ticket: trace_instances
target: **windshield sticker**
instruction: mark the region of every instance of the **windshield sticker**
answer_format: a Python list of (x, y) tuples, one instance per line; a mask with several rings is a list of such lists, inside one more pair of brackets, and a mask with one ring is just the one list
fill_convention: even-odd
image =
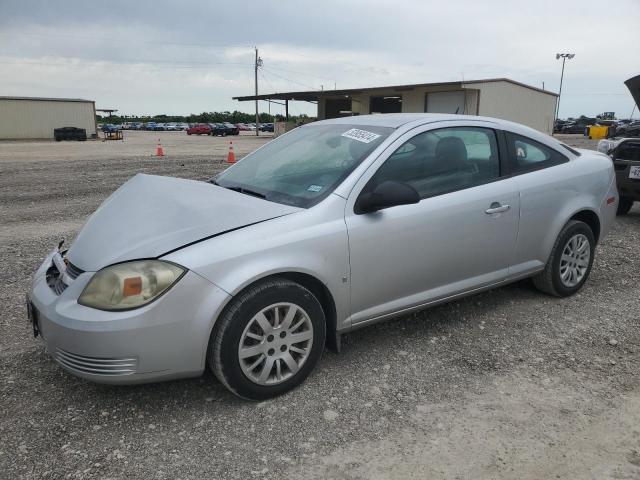
[(319, 192), (321, 191), (323, 187), (318, 185), (310, 185), (307, 189), (308, 191), (315, 192)]
[(342, 136), (364, 143), (369, 143), (375, 140), (381, 136), (375, 133), (353, 128), (342, 134)]

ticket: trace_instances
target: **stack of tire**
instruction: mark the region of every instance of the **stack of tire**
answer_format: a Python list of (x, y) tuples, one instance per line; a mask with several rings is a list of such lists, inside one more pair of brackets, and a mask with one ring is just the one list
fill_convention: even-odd
[(86, 129), (79, 128), (75, 127), (63, 127), (54, 129), (54, 137), (56, 141), (69, 140), (86, 141), (87, 137), (86, 133)]

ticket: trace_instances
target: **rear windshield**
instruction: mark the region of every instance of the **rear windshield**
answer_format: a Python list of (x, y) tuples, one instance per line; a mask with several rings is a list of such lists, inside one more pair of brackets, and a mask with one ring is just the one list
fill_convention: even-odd
[(620, 159), (634, 161), (640, 161), (640, 142), (624, 142), (618, 146), (615, 152), (615, 158)]

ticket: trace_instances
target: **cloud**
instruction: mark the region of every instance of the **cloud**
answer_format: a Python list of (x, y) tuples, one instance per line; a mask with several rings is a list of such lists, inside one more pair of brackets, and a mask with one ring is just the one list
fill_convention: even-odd
[[(188, 113), (206, 110), (252, 110), (254, 104), (234, 102), (231, 97), (253, 93), (253, 45), (257, 45), (265, 65), (259, 76), (260, 92), (357, 87), (494, 77), (507, 77), (557, 91), (561, 64), (554, 59), (556, 51), (576, 52), (576, 57), (567, 63), (561, 110), (563, 116), (612, 110), (628, 116), (634, 104), (622, 81), (638, 73), (639, 61), (629, 54), (640, 41), (637, 19), (640, 15), (640, 3), (635, 0), (619, 0), (603, 14), (600, 0), (535, 1), (455, 0), (449, 2), (356, 0), (346, 1), (181, 2), (169, 1), (129, 2), (113, 0), (89, 5), (82, 1), (2, 0), (0, 7), (0, 90), (3, 94), (86, 97), (126, 113)], [(290, 111), (314, 113), (314, 106), (296, 101)]]

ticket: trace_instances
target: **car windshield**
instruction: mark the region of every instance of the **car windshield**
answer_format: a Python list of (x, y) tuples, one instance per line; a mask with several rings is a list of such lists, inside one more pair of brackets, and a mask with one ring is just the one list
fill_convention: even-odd
[(216, 178), (214, 183), (220, 186), (264, 198), (271, 201), (307, 208), (319, 202), (335, 189), (342, 180), (392, 132), (393, 128), (339, 124), (323, 124), (298, 127), (282, 137), (278, 137), (227, 170)]

